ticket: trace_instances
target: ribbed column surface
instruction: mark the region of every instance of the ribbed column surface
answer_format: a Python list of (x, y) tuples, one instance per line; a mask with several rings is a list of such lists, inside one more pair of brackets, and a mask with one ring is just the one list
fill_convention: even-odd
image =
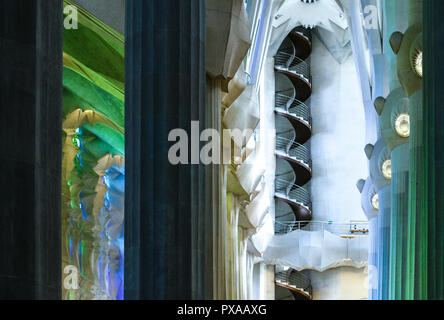
[(408, 243), (407, 252), (407, 261), (406, 300), (425, 298), (425, 292), (422, 288), (426, 289), (425, 284), (426, 275), (427, 245), (424, 237), (427, 233), (424, 222), (425, 216), (422, 211), (422, 204), (423, 200), (422, 192), (423, 170), (424, 166), (423, 151), (423, 116), (422, 89), (410, 98), (411, 133), (410, 138), (410, 159), (409, 182), (409, 193), (408, 220), (407, 224), (408, 232), (407, 239)]
[(0, 138), (0, 174), (1, 178), (0, 191), (0, 201), (2, 205), (0, 216), (0, 299), (61, 299), (61, 210), (62, 74), (62, 0), (16, 0), (0, 2)]
[(407, 279), (406, 272), (407, 240), (408, 202), (409, 154), (409, 144), (403, 144), (392, 151), (391, 156), (392, 171), (391, 192), (391, 211), (390, 234), (390, 248), (389, 271), (389, 300), (396, 300), (405, 299), (406, 285), (405, 280)]
[(389, 293), (389, 268), (390, 246), (390, 233), (391, 197), (391, 186), (387, 186), (379, 191), (379, 204), (378, 225), (379, 229), (378, 238), (379, 255), (378, 264), (378, 295), (379, 300), (387, 300)]
[(424, 144), (424, 193), (423, 211), (427, 214), (427, 259), (428, 264), (427, 271), (427, 299), (444, 299), (444, 217), (443, 213), (444, 207), (444, 149), (442, 145), (444, 138), (444, 111), (443, 107), (444, 99), (444, 66), (442, 62), (442, 53), (444, 49), (444, 21), (442, 17), (444, 13), (444, 1), (424, 0), (424, 7), (424, 111), (424, 126), (423, 130)]
[[(205, 267), (207, 251), (205, 245), (205, 231), (212, 232), (205, 219), (205, 168), (200, 165), (171, 165), (168, 159), (168, 151), (173, 142), (168, 142), (168, 133), (175, 128), (184, 129), (191, 137), (191, 121), (200, 120), (202, 129), (205, 117), (205, 5), (203, 0), (170, 0), (156, 1), (134, 0), (126, 2), (126, 115), (125, 126), (126, 130), (125, 241), (125, 299), (188, 299), (205, 297)], [(195, 146), (189, 153), (197, 151)]]

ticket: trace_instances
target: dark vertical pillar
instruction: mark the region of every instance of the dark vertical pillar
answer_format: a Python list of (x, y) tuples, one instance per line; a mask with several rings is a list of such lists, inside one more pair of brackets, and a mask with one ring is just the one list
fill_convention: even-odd
[(126, 169), (125, 218), (125, 299), (178, 299), (205, 298), (205, 265), (210, 259), (206, 259), (205, 232), (212, 232), (205, 217), (205, 168), (200, 165), (172, 165), (168, 160), (168, 150), (173, 143), (168, 141), (168, 133), (175, 128), (185, 129), (191, 138), (191, 121), (200, 121), (202, 131), (205, 121), (205, 0), (133, 0), (126, 2)]
[(0, 211), (0, 299), (61, 299), (61, 180), (62, 64), (62, 0), (15, 0), (0, 2), (0, 180), (0, 201), (2, 209)]
[(427, 280), (427, 293), (428, 299), (444, 299), (444, 150), (443, 146), (444, 136), (444, 90), (444, 65), (442, 61), (442, 53), (444, 49), (444, 21), (442, 17), (444, 13), (444, 1), (424, 0), (424, 27), (423, 31), (424, 65), (424, 105), (423, 114), (424, 124), (423, 128), (424, 144), (424, 171), (423, 212), (427, 212), (428, 233), (427, 238), (428, 255)]

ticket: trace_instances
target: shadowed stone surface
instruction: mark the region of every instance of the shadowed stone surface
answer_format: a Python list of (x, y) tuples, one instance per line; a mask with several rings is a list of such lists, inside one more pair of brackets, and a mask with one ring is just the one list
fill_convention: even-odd
[[(423, 118), (425, 122), (424, 129), (424, 173), (423, 212), (427, 212), (427, 294), (427, 298), (440, 300), (444, 299), (444, 219), (443, 211), (444, 205), (444, 150), (442, 143), (444, 136), (444, 111), (443, 107), (444, 93), (442, 89), (444, 85), (444, 66), (441, 60), (444, 47), (444, 21), (442, 17), (444, 13), (444, 1), (424, 0), (424, 101)], [(426, 233), (421, 229), (422, 234)], [(426, 261), (425, 257), (422, 261)]]
[(61, 147), (62, 90), (62, 0), (16, 0), (0, 2), (0, 137), (0, 162), (0, 200), (2, 207), (0, 214), (0, 299), (60, 299), (61, 294)]
[(205, 219), (205, 168), (200, 165), (171, 165), (168, 159), (168, 151), (173, 142), (168, 142), (168, 134), (172, 129), (181, 128), (191, 134), (191, 120), (201, 120), (201, 131), (205, 118), (205, 0), (170, 0), (156, 1), (134, 0), (126, 3), (126, 118), (125, 122), (126, 134), (125, 237), (125, 299), (201, 299), (205, 297), (205, 270), (213, 270), (204, 264), (212, 261), (204, 257), (212, 252), (205, 247), (205, 232), (212, 232), (212, 222)]

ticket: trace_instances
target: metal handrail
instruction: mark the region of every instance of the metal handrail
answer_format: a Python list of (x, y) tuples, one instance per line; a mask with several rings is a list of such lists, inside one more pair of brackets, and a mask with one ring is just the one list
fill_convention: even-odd
[(311, 84), (311, 72), (309, 64), (293, 54), (293, 55), (281, 50), (282, 51), (278, 51), (275, 57), (275, 67), (278, 69), (282, 69), (299, 75), (303, 77)]
[(279, 50), (286, 50), (295, 53), (296, 50), (293, 41), (288, 37), (286, 37), (282, 43), (279, 48)]
[[(291, 219), (285, 220), (284, 219), (283, 222), (293, 222), (295, 221), (295, 217), (293, 212), (289, 211), (284, 214), (280, 215), (277, 217), (276, 218), (276, 219), (280, 218), (278, 219), (285, 217), (289, 217), (287, 216), (291, 217)], [(282, 221), (282, 220), (276, 220), (278, 221)]]
[[(276, 91), (276, 94), (280, 94), (289, 93), (293, 96), (295, 96), (296, 90), (294, 88), (290, 88), (288, 89)], [(287, 95), (288, 97), (288, 94)]]
[[(296, 54), (296, 49), (293, 43), (289, 38), (285, 38), (279, 49), (280, 52), (283, 52), (289, 55), (290, 56), (295, 56)], [(290, 68), (291, 62), (294, 60), (289, 58), (285, 64), (286, 68)]]
[(311, 128), (312, 123), (311, 110), (306, 104), (295, 98), (295, 96), (291, 96), (281, 93), (275, 93), (275, 109), (280, 112), (286, 113), (292, 116), (300, 119), (304, 121), (310, 125)]
[(286, 223), (278, 221), (275, 221), (275, 234), (278, 235), (283, 235), (291, 232), (295, 230), (293, 228), (295, 224), (295, 221), (291, 222), (286, 222)]
[(310, 299), (312, 296), (312, 290), (311, 281), (309, 277), (302, 273), (292, 269), (288, 269), (290, 270), (275, 273), (275, 281), (283, 284), (287, 286), (302, 290), (310, 295)]
[[(290, 89), (284, 91), (276, 92), (275, 95), (275, 108), (284, 109), (287, 113), (296, 98), (296, 91), (294, 87)], [(283, 92), (287, 93), (289, 94), (283, 94), (285, 93)]]
[(285, 234), (296, 230), (313, 231), (327, 231), (334, 234), (344, 237), (349, 237), (351, 238), (356, 236), (369, 235), (369, 226), (368, 222), (358, 221), (351, 221), (347, 223), (340, 223), (329, 221), (281, 221), (275, 220), (275, 225), (279, 226), (275, 231), (276, 234)]
[(277, 153), (283, 153), (290, 158), (294, 159), (295, 161), (302, 162), (306, 165), (311, 169), (312, 165), (311, 154), (309, 147), (298, 143), (293, 140), (288, 139), (283, 137), (277, 136), (276, 139), (276, 149)]
[(279, 179), (275, 179), (275, 191), (276, 195), (279, 195), (284, 197), (288, 200), (302, 205), (311, 210), (311, 198), (309, 190), (303, 187), (297, 185), (292, 182), (285, 180)]

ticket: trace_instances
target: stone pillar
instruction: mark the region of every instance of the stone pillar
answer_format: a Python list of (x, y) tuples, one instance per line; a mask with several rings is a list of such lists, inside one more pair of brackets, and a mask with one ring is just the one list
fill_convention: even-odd
[(378, 231), (378, 251), (379, 255), (378, 264), (378, 300), (387, 300), (389, 292), (389, 268), (390, 246), (390, 226), (391, 204), (391, 187), (390, 185), (383, 188), (378, 191), (379, 198)]
[(170, 0), (156, 1), (134, 0), (126, 2), (126, 136), (125, 235), (125, 299), (204, 299), (207, 281), (205, 274), (207, 259), (206, 232), (213, 232), (212, 225), (208, 226), (205, 217), (205, 168), (201, 165), (182, 164), (172, 165), (168, 159), (168, 151), (173, 142), (168, 141), (169, 132), (177, 128), (184, 129), (190, 137), (192, 121), (205, 120), (205, 0)]
[(358, 180), (357, 187), (361, 194), (361, 203), (363, 210), (369, 221), (369, 233), (368, 266), (368, 300), (377, 300), (379, 292), (378, 287), (379, 278), (378, 273), (379, 250), (378, 246), (379, 234), (378, 218), (379, 214), (379, 201), (376, 203), (377, 188), (370, 177), (365, 180)]
[(391, 194), (391, 209), (390, 232), (390, 248), (389, 271), (389, 300), (398, 300), (405, 299), (406, 287), (405, 279), (407, 278), (406, 273), (407, 265), (406, 267), (407, 247), (408, 240), (407, 233), (407, 227), (409, 172), (409, 144), (405, 143), (393, 150), (391, 154), (392, 173)]
[[(226, 195), (224, 182), (226, 178), (224, 174), (224, 165), (218, 164), (206, 165), (207, 196), (208, 210), (206, 213), (208, 223), (211, 227), (212, 233), (208, 233), (208, 244), (211, 244), (211, 248), (206, 249), (213, 254), (208, 256), (212, 267), (207, 274), (207, 296), (213, 299), (223, 299), (225, 290), (225, 271), (224, 264), (220, 263), (225, 257), (225, 247), (222, 243), (226, 233), (225, 229), (226, 205)], [(206, 120), (207, 128), (212, 128), (221, 133), (222, 129), (221, 90), (221, 80), (213, 79), (207, 75), (206, 78)], [(212, 285), (210, 289), (210, 282)]]
[(442, 124), (444, 120), (444, 112), (443, 108), (444, 94), (442, 89), (444, 85), (444, 66), (441, 59), (444, 48), (444, 21), (442, 17), (444, 13), (444, 1), (424, 0), (424, 30), (423, 34), (424, 44), (424, 106), (423, 113), (424, 125), (423, 129), (424, 145), (424, 190), (422, 194), (424, 198), (423, 212), (427, 213), (427, 254), (428, 260), (427, 273), (427, 299), (440, 300), (444, 299), (444, 217), (443, 213), (444, 205), (444, 151), (442, 144), (444, 137), (444, 128)]
[(406, 253), (408, 241), (407, 233), (408, 209), (409, 163), (409, 125), (406, 119), (409, 119), (409, 100), (402, 88), (394, 88), (386, 99), (380, 97), (375, 100), (375, 107), (379, 115), (379, 128), (380, 134), (385, 144), (390, 152), (391, 164), (391, 196), (389, 200), (391, 202), (390, 225), (390, 237), (389, 241), (390, 247), (388, 282), (388, 299), (401, 299), (405, 296), (406, 262)]
[[(408, 182), (408, 209), (407, 220), (403, 219), (399, 222), (406, 223), (407, 235), (395, 235), (397, 240), (401, 237), (406, 238), (407, 245), (405, 255), (398, 251), (404, 258), (401, 264), (397, 262), (398, 267), (405, 265), (405, 276), (393, 280), (398, 282), (392, 291), (398, 299), (402, 298), (409, 299), (426, 299), (427, 265), (427, 245), (425, 240), (426, 224), (424, 219), (426, 214), (423, 210), (423, 189), (422, 185), (423, 177), (423, 136), (422, 74), (414, 64), (422, 50), (422, 0), (408, 0), (407, 4), (408, 14), (408, 28), (404, 33), (396, 32), (390, 36), (390, 44), (397, 57), (397, 74), (400, 83), (409, 100), (410, 123), (411, 127), (409, 145), (410, 158)], [(393, 264), (393, 274), (399, 275)], [(394, 261), (402, 258), (393, 256)], [(405, 157), (400, 155), (399, 159)], [(403, 272), (404, 268), (398, 271)]]
[[(206, 115), (206, 126), (217, 130), (221, 135), (221, 142), (223, 146), (222, 125), (222, 104), (228, 107), (238, 98), (245, 88), (242, 77), (243, 73), (240, 66), (250, 46), (249, 35), (248, 18), (242, 0), (205, 0), (206, 8), (206, 83)], [(226, 242), (230, 228), (228, 221), (228, 207), (227, 198), (228, 168), (226, 164), (220, 165), (212, 164), (206, 166), (207, 182), (206, 188), (208, 205), (207, 220), (213, 231), (212, 236), (208, 241), (213, 241), (212, 264), (208, 269), (212, 271), (213, 289), (212, 299), (231, 299), (229, 282), (236, 278), (230, 274), (230, 268), (234, 266), (228, 262), (230, 250), (230, 242)]]
[[(391, 181), (389, 177), (383, 174), (383, 166), (390, 158), (390, 151), (382, 139), (374, 145), (367, 145), (365, 149), (366, 154), (370, 161), (370, 174), (371, 180), (374, 184), (374, 190), (378, 195), (378, 201), (374, 201), (378, 204), (377, 224), (378, 228), (377, 236), (378, 252), (377, 266), (378, 284), (378, 300), (384, 300), (388, 299), (389, 271), (390, 243), (391, 191)], [(370, 201), (373, 202), (373, 195), (375, 194), (372, 190), (370, 193)]]
[(368, 270), (368, 300), (378, 300), (378, 257), (379, 259), (378, 250), (378, 215), (369, 219), (369, 247)]
[(62, 108), (62, 0), (0, 1), (0, 71), (0, 162), (0, 174), (2, 181), (0, 196), (2, 207), (0, 218), (0, 299), (60, 299), (62, 278), (61, 271), (61, 180)]
[(426, 294), (426, 272), (428, 256), (426, 240), (422, 234), (423, 232), (427, 232), (423, 213), (422, 209), (423, 205), (423, 198), (422, 194), (423, 190), (422, 181), (424, 180), (423, 171), (424, 166), (423, 151), (423, 126), (424, 124), (423, 117), (422, 88), (410, 99), (411, 109), (410, 107), (411, 125), (410, 151), (409, 188), (409, 204), (407, 228), (408, 228), (407, 242), (406, 272), (407, 276), (406, 283), (406, 300), (424, 299)]

